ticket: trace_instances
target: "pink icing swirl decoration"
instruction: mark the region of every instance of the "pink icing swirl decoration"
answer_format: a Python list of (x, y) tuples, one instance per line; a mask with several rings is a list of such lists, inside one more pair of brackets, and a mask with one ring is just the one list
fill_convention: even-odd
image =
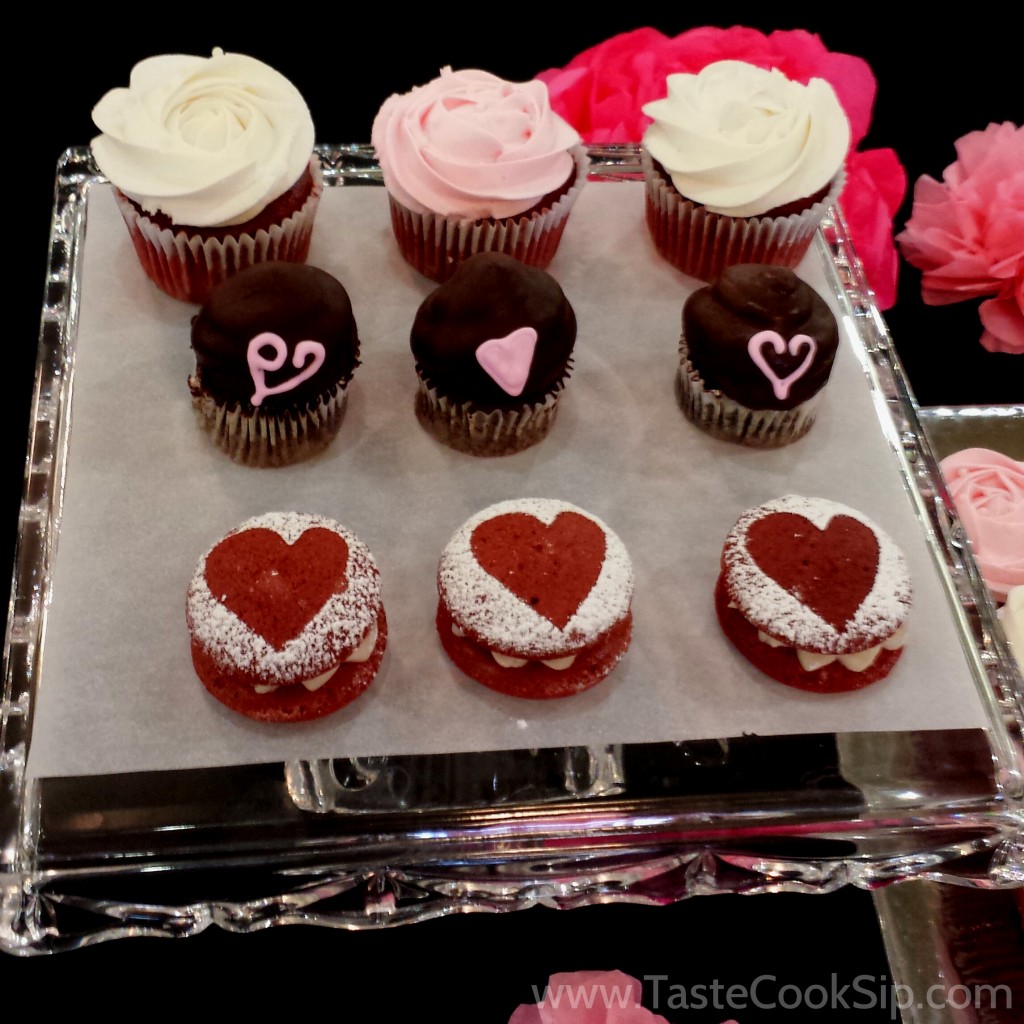
[[(787, 343), (777, 331), (765, 330), (755, 334), (748, 340), (748, 352), (752, 360), (771, 383), (775, 397), (780, 400), (786, 399), (793, 384), (807, 372), (817, 352), (817, 342), (811, 337), (804, 334), (794, 335)], [(778, 355), (788, 352), (790, 356), (796, 356), (799, 349), (806, 344), (807, 351), (800, 365), (784, 378), (780, 378), (766, 360), (763, 349), (766, 344), (770, 344)]]
[[(287, 360), (288, 346), (284, 339), (272, 332), (263, 332), (250, 340), (247, 350), (247, 358), (249, 369), (254, 385), (254, 391), (250, 401), (253, 406), (259, 406), (265, 397), (292, 390), (315, 374), (325, 361), (325, 349), (322, 343), (309, 340), (297, 342), (291, 364), (301, 372), (276, 385), (268, 387), (266, 383), (266, 373), (280, 370)], [(262, 349), (268, 346), (274, 349), (274, 357), (269, 359), (262, 354)]]
[(972, 548), (980, 573), (996, 600), (1003, 601), (1012, 587), (1024, 584), (1024, 462), (1018, 462), (999, 452), (981, 448), (971, 448), (953, 454), (941, 461), (940, 467)]

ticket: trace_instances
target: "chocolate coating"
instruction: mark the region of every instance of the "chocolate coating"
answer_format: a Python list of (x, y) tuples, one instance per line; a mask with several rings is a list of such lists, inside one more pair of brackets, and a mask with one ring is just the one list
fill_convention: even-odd
[(220, 402), (250, 406), (255, 386), (247, 358), (249, 342), (264, 331), (280, 336), (288, 347), (288, 357), (280, 370), (266, 372), (266, 384), (269, 389), (301, 374), (292, 361), (296, 345), (302, 341), (314, 341), (324, 345), (325, 360), (315, 373), (289, 390), (265, 396), (259, 408), (273, 412), (308, 404), (340, 382), (348, 383), (358, 362), (359, 340), (349, 295), (340, 282), (327, 272), (308, 265), (277, 261), (257, 264), (234, 275), (216, 287), (192, 323), (191, 342), (196, 358), (196, 375), (203, 389)]
[[(546, 272), (499, 253), (481, 253), (468, 258), (450, 279), (425, 298), (418, 311), (411, 331), (411, 346), (420, 376), (439, 393), (456, 402), (470, 401), (482, 410), (507, 409), (542, 400), (567, 376), (577, 328), (575, 313), (557, 282)], [(494, 381), (477, 361), (476, 349), (487, 340), (505, 337), (524, 326), (536, 329), (538, 337), (526, 383), (520, 396), (511, 396)]]
[[(682, 308), (683, 337), (691, 363), (709, 390), (717, 390), (749, 409), (789, 410), (812, 397), (827, 383), (838, 346), (838, 326), (832, 312), (822, 298), (788, 268), (758, 264), (741, 264), (726, 268), (716, 282), (693, 293)], [(751, 337), (763, 331), (776, 331), (787, 344), (795, 335), (807, 335), (817, 342), (817, 350), (807, 370), (793, 381), (785, 398), (776, 397), (771, 379), (756, 365), (747, 348)], [(770, 344), (763, 344), (760, 351), (777, 378), (784, 379), (798, 369), (806, 356), (807, 344), (797, 346), (796, 352), (776, 353)]]

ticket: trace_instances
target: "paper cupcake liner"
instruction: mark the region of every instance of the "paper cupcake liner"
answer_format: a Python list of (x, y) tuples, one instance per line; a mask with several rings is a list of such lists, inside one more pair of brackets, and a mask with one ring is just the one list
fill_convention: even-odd
[(571, 186), (552, 205), (500, 220), (468, 220), (413, 212), (389, 195), (393, 231), (404, 258), (421, 273), (437, 282), (446, 281), (466, 258), (478, 252), (500, 252), (514, 257), (531, 266), (546, 268), (555, 254), (572, 208), (586, 181), (589, 163), (585, 148), (579, 145), (572, 150), (575, 166), (575, 178)]
[(252, 467), (269, 467), (285, 465), (303, 460), (326, 447), (337, 433), (343, 419), (347, 394), (347, 384), (341, 381), (318, 399), (301, 409), (272, 413), (235, 405), (231, 406), (220, 403), (204, 389), (196, 376), (192, 375), (189, 379), (193, 407), (200, 425), (220, 449), (235, 462)]
[(840, 196), (845, 180), (845, 173), (841, 170), (833, 180), (826, 196), (803, 211), (782, 217), (757, 217), (739, 218), (710, 212), (704, 207), (683, 198), (668, 179), (657, 171), (647, 150), (641, 150), (645, 179), (645, 203), (647, 224), (656, 247), (664, 258), (682, 272), (705, 281), (714, 281), (726, 266), (743, 263), (767, 263), (795, 268), (805, 254), (823, 217)]
[(683, 340), (680, 344), (680, 365), (676, 380), (676, 392), (681, 406), (688, 419), (713, 437), (757, 448), (777, 448), (785, 446), (803, 437), (811, 428), (816, 418), (818, 394), (789, 410), (752, 410), (716, 390), (708, 389), (700, 375), (689, 360), (687, 348)]
[(114, 194), (132, 239), (139, 261), (147, 274), (162, 290), (176, 299), (201, 304), (216, 285), (231, 275), (256, 263), (273, 260), (304, 263), (308, 255), (315, 217), (324, 186), (319, 162), (314, 156), (309, 165), (313, 183), (312, 190), (301, 207), (281, 222), (251, 234), (244, 233), (223, 238), (203, 238), (201, 234), (190, 235), (180, 228), (161, 227), (135, 207), (131, 201), (115, 188)]
[(456, 450), (476, 455), (493, 456), (512, 454), (526, 449), (542, 440), (549, 432), (555, 420), (561, 384), (541, 402), (525, 404), (519, 408), (507, 410), (480, 411), (470, 402), (452, 402), (420, 379), (415, 406), (418, 419), (439, 441)]

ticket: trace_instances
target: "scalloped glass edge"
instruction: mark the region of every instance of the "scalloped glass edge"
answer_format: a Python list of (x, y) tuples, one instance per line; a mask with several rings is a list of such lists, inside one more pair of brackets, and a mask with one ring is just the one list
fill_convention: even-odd
[[(712, 810), (685, 799), (615, 799), (623, 790), (617, 748), (600, 748), (597, 780), (573, 791), (568, 779), (563, 800), (454, 812), (446, 823), (398, 816), (376, 836), (326, 829), (281, 846), (244, 837), (219, 847), (145, 848), (120, 863), (118, 848), (67, 852), (42, 866), (37, 859), (42, 814), (40, 793), (26, 793), (25, 770), (34, 690), (47, 613), (49, 578), (59, 535), (72, 389), (80, 261), (88, 188), (102, 181), (86, 147), (68, 149), (58, 164), (22, 502), (4, 646), (4, 675), (0, 713), (0, 949), (15, 954), (46, 953), (125, 936), (194, 934), (212, 924), (240, 933), (291, 922), (355, 929), (393, 925), (460, 912), (516, 910), (538, 904), (564, 908), (613, 901), (660, 904), (707, 892), (828, 892), (848, 883), (871, 888), (914, 877), (987, 887), (1024, 885), (1024, 754), (1024, 682), (1011, 657), (919, 420), (916, 405), (838, 210), (823, 225), (816, 241), (854, 335), (882, 425), (939, 567), (988, 716), (992, 788), (986, 793), (901, 801), (871, 771), (903, 744), (922, 743), (914, 756), (927, 762), (930, 734), (856, 734), (835, 737), (840, 760), (870, 768), (858, 782), (865, 801), (851, 815), (838, 806)], [(381, 185), (380, 173), (369, 146), (317, 146), (328, 186)], [(637, 146), (592, 146), (590, 179), (620, 181), (642, 177)], [(298, 806), (327, 779), (337, 782), (339, 761), (289, 764), (280, 785)], [(223, 882), (230, 872), (232, 898), (211, 898), (207, 889)], [(144, 869), (151, 884), (144, 902), (134, 890)], [(156, 884), (167, 877), (189, 880), (183, 888)], [(318, 810), (337, 810), (335, 791)], [(353, 822), (352, 814), (323, 818)]]

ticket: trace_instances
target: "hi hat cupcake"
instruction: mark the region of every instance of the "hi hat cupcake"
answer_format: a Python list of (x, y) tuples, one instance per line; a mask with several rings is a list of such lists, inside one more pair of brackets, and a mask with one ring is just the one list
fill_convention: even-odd
[(552, 428), (563, 389), (570, 372), (577, 327), (574, 310), (556, 280), (544, 270), (524, 265), (512, 257), (497, 253), (479, 253), (463, 262), (454, 275), (426, 298), (418, 310), (410, 333), (419, 384), (415, 406), (420, 421), (435, 437), (452, 448), (475, 455), (503, 455), (521, 451), (541, 441)]
[(758, 448), (778, 448), (803, 437), (815, 423), (819, 396), (829, 379), (839, 343), (838, 323), (825, 301), (789, 268), (759, 264), (744, 264), (727, 267), (713, 284), (694, 291), (684, 302), (676, 388), (681, 407), (690, 420), (711, 436)]
[(438, 78), (405, 94), (394, 94), (384, 102), (374, 121), (371, 136), (389, 198), (393, 231), (403, 257), (423, 275), (444, 282), (464, 259), (477, 252), (503, 252), (534, 266), (547, 267), (556, 252), (570, 212), (587, 178), (587, 155), (576, 131), (550, 108), (547, 86), (539, 80), (516, 84), (477, 69), (455, 71), (446, 66)]
[(161, 55), (142, 61), (132, 69), (129, 87), (110, 90), (93, 109), (93, 120), (102, 133), (91, 141), (96, 165), (115, 187), (115, 195), (143, 269), (160, 288), (175, 298), (201, 304), (215, 285), (237, 271), (265, 260), (305, 261), (323, 185), (318, 159), (313, 155), (314, 129), (310, 113), (300, 93), (283, 75), (253, 57), (215, 50), (210, 58), (182, 55)]
[(696, 74), (668, 75), (666, 98), (646, 104), (642, 110), (654, 120), (644, 135), (642, 155), (646, 186), (647, 224), (659, 253), (680, 270), (703, 280), (712, 280), (729, 264), (759, 262), (795, 267), (805, 254), (824, 215), (840, 195), (844, 181), (844, 163), (850, 141), (850, 124), (830, 84), (822, 79), (813, 79), (805, 85), (789, 80), (779, 69), (765, 70), (736, 60), (712, 63)]
[(348, 386), (359, 360), (359, 338), (350, 300), (345, 287), (329, 273), (305, 264), (271, 262), (247, 268), (217, 286), (192, 323), (191, 338), (197, 366), (188, 383), (199, 423), (219, 447), (235, 461), (249, 466), (277, 466), (295, 462), (321, 450), (334, 438), (342, 422)]

